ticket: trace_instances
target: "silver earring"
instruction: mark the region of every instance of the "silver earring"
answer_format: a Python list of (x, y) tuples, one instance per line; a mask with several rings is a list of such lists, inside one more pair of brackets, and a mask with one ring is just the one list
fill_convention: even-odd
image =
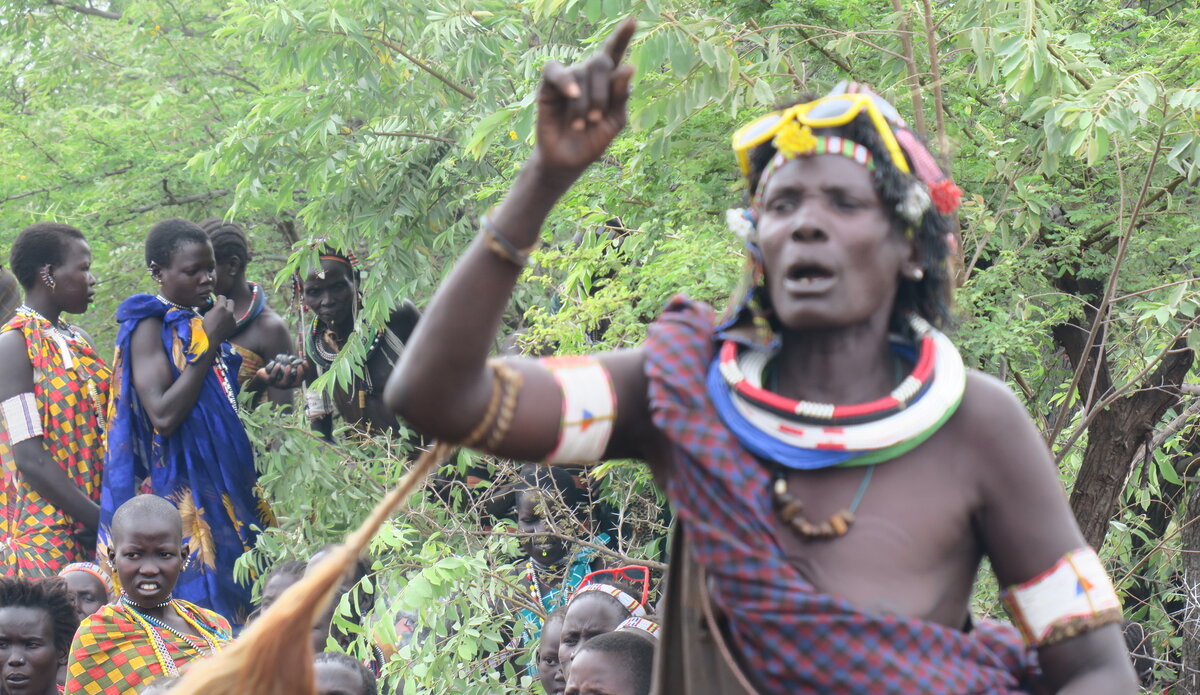
[(53, 291), (56, 287), (56, 283), (50, 273), (50, 265), (43, 266), (41, 273), (41, 277), (44, 284)]
[(923, 279), (925, 274), (923, 268), (918, 267), (910, 273), (910, 278), (912, 281), (919, 282)]

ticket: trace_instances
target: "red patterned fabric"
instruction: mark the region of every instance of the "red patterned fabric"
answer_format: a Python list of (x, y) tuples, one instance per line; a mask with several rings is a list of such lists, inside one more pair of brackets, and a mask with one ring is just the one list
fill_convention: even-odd
[(695, 559), (709, 573), (711, 596), (727, 617), (741, 662), (765, 694), (783, 694), (958, 695), (964, 693), (996, 695), (1024, 692), (1038, 676), (1034, 655), (1025, 648), (1015, 628), (988, 622), (968, 633), (917, 620), (861, 613), (846, 600), (818, 593), (786, 558), (772, 533), (771, 472), (742, 447), (715, 412), (705, 390), (705, 375), (715, 351), (713, 309), (678, 296), (650, 328), (645, 348), (650, 404), (654, 423), (673, 441), (676, 457), (667, 492), (677, 514), (686, 522)]
[[(44, 429), (43, 444), (50, 456), (85, 494), (98, 503), (105, 452), (105, 436), (102, 423), (107, 404), (111, 371), (84, 339), (64, 339), (72, 352), (69, 363), (60, 352), (59, 344), (47, 334), (51, 329), (49, 322), (22, 313), (11, 319), (0, 331), (19, 331), (23, 334), (34, 376), (34, 394)], [(4, 466), (0, 482), (0, 537), (4, 544), (0, 551), (0, 572), (9, 576), (43, 577), (54, 576), (67, 564), (94, 559), (95, 548), (81, 548), (76, 540), (76, 522), (32, 489), (21, 477), (9, 446), (9, 433), (0, 427), (0, 462)]]

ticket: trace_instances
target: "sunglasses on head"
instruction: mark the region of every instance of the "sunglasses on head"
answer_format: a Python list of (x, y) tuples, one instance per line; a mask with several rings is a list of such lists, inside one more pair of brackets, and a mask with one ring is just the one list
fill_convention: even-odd
[(904, 123), (896, 109), (872, 92), (847, 93), (856, 86), (843, 82), (838, 85), (830, 95), (812, 101), (769, 113), (742, 127), (733, 136), (733, 149), (743, 176), (750, 173), (750, 152), (756, 147), (772, 139), (784, 126), (794, 122), (814, 128), (831, 128), (847, 124), (861, 113), (866, 112), (888, 152), (893, 165), (903, 173), (909, 173), (909, 167), (893, 132), (891, 123), (902, 128)]
[(624, 580), (630, 583), (641, 587), (640, 603), (644, 605), (648, 599), (649, 591), (650, 575), (648, 567), (635, 565), (617, 568), (597, 570), (590, 573), (584, 577), (580, 584), (580, 588), (589, 584), (606, 584), (614, 580)]

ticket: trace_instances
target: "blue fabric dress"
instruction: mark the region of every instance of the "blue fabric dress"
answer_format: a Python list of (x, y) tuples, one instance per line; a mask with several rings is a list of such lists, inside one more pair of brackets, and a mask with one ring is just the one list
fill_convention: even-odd
[(206, 352), (208, 344), (200, 316), (191, 310), (172, 307), (152, 295), (140, 294), (126, 299), (117, 310), (119, 326), (113, 370), (108, 454), (102, 493), (100, 547), (111, 545), (111, 521), (116, 508), (138, 494), (148, 492), (167, 498), (179, 508), (183, 522), (184, 540), (189, 548), (188, 567), (180, 576), (173, 595), (216, 612), (240, 625), (251, 610), (251, 586), (238, 584), (233, 577), (234, 562), (254, 545), (257, 533), (253, 528), (273, 522), (268, 508), (258, 499), (252, 447), (231, 397), (238, 389), (236, 377), (241, 360), (226, 342), (221, 345), (221, 357), (206, 376), (197, 403), (173, 434), (164, 437), (154, 429), (133, 386), (130, 352), (133, 333), (142, 320), (153, 318), (163, 321), (162, 341), (174, 378)]

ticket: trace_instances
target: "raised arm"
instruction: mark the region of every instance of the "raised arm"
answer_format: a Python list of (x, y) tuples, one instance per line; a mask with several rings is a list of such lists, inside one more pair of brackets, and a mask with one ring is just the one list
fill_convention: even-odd
[(161, 337), (163, 325), (160, 319), (145, 319), (135, 328), (131, 342), (131, 356), (133, 385), (152, 425), (163, 436), (170, 436), (188, 416), (198, 400), (207, 374), (220, 354), (221, 344), (231, 335), (236, 324), (232, 311), (232, 301), (218, 296), (212, 309), (204, 316), (203, 325), (209, 339), (209, 348), (200, 358), (184, 367), (178, 378), (173, 378), (167, 354), (164, 350)]
[[(419, 431), (445, 441), (462, 442), (484, 418), (493, 399), (493, 374), (486, 361), (514, 284), (522, 271), (524, 250), (534, 247), (549, 211), (592, 162), (597, 161), (625, 124), (632, 66), (620, 64), (636, 27), (629, 19), (610, 36), (603, 50), (580, 65), (567, 68), (553, 61), (546, 65), (537, 98), (537, 144), (505, 199), (489, 216), (478, 238), (471, 244), (430, 302), (384, 392), (386, 403)], [(508, 436), (486, 449), (510, 458), (542, 460), (556, 447), (561, 417), (562, 393), (552, 374), (535, 360), (509, 360), (505, 362), (521, 375), (521, 386)], [(644, 420), (645, 388), (639, 351), (600, 356), (612, 379), (617, 403), (617, 418), (609, 454), (632, 453), (635, 426)]]
[[(1087, 546), (1072, 513), (1049, 452), (1021, 404), (1000, 381), (972, 373), (962, 407), (970, 409), (982, 440), (977, 442), (980, 457), (982, 507), (978, 520), (984, 545), (1001, 587), (1012, 587), (1037, 579), (1069, 553)], [(1053, 693), (1130, 694), (1137, 692), (1136, 680), (1118, 622), (1095, 628), (1039, 648), (1039, 662)], [(1054, 602), (1065, 603), (1074, 598), (1074, 591), (1062, 597), (1043, 585), (1036, 590)]]
[[(24, 481), (44, 498), (93, 532), (97, 530), (99, 522), (99, 506), (72, 482), (67, 474), (52, 458), (45, 448), (43, 436), (35, 436), (16, 443), (12, 447), (15, 464)], [(33, 394), (33, 370), (26, 351), (23, 337), (19, 331), (9, 331), (0, 335), (0, 403), (24, 393)]]

